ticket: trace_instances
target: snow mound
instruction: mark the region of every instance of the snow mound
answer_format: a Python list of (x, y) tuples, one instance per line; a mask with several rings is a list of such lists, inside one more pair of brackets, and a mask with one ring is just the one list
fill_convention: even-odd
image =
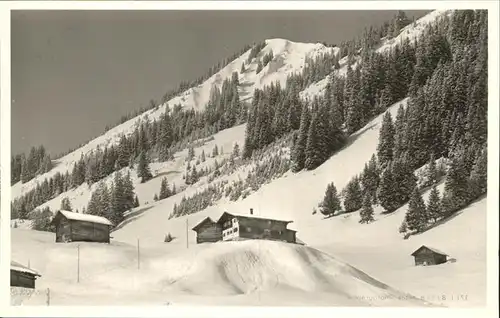
[(349, 303), (355, 305), (363, 303), (373, 305), (422, 304), (422, 303), (374, 279), (353, 267), (339, 261), (333, 257), (311, 248), (300, 245), (261, 240), (251, 240), (235, 242), (221, 242), (213, 244), (207, 244), (188, 254), (182, 253), (174, 258), (169, 257), (155, 261), (150, 265), (158, 272), (162, 271), (164, 276), (161, 281), (161, 287), (165, 290), (182, 290), (197, 295), (236, 295), (267, 291), (275, 289), (287, 289), (298, 290), (309, 293), (332, 293), (332, 303), (339, 305)]
[[(262, 304), (269, 302), (274, 305), (282, 305), (294, 297), (294, 305), (312, 304), (352, 306), (421, 306), (427, 303), (396, 290), (378, 281), (359, 270), (329, 255), (309, 247), (287, 243), (259, 240), (202, 244), (175, 249), (167, 243), (140, 249), (140, 270), (137, 266), (137, 250), (135, 246), (117, 242), (109, 244), (83, 243), (60, 244), (54, 242), (54, 234), (13, 229), (13, 255), (21, 260), (29, 255), (31, 264), (37, 266), (42, 276), (37, 280), (36, 291), (24, 297), (14, 297), (11, 302), (27, 305), (45, 304), (47, 291), (50, 287), (51, 305), (82, 304), (89, 302), (108, 304), (138, 304), (193, 303), (200, 304), (204, 302), (215, 303)], [(77, 282), (77, 268), (78, 256), (80, 260), (79, 271), (79, 282)], [(139, 296), (137, 290), (142, 290)]]

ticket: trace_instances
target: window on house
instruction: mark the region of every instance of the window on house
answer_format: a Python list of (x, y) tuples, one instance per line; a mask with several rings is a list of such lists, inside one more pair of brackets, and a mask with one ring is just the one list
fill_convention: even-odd
[(238, 232), (238, 228), (235, 228), (234, 231), (235, 233)]

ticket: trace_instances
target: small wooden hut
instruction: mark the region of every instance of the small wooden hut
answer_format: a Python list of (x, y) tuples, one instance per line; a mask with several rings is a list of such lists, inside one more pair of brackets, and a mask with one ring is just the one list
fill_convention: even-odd
[(97, 242), (110, 243), (110, 231), (113, 224), (107, 219), (103, 217), (92, 215), (61, 210), (57, 212), (52, 221), (52, 224), (55, 225), (56, 231), (56, 242), (72, 242), (76, 241)]
[(197, 233), (196, 240), (197, 244), (209, 242), (216, 242), (222, 240), (222, 228), (215, 222), (209, 217), (207, 217), (202, 220), (195, 226), (191, 229)]
[(414, 257), (416, 266), (421, 265), (425, 266), (430, 265), (436, 265), (441, 264), (446, 262), (448, 255), (445, 253), (433, 248), (423, 245), (411, 254)]
[(11, 261), (10, 270), (10, 287), (19, 287), (35, 289), (35, 282), (37, 278), (42, 276), (38, 272), (23, 265), (15, 261)]

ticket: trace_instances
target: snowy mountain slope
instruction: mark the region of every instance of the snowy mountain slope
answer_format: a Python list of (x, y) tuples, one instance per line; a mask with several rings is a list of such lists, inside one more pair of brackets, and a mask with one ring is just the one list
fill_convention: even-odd
[[(230, 242), (192, 246), (189, 250), (173, 250), (165, 245), (142, 249), (140, 269), (137, 268), (137, 256), (134, 245), (116, 243), (108, 244), (80, 243), (80, 276), (77, 284), (77, 244), (55, 244), (53, 234), (15, 229), (13, 233), (13, 258), (25, 261), (20, 251), (30, 250), (30, 265), (43, 273), (37, 282), (37, 290), (42, 291), (51, 288), (51, 305), (86, 304), (91, 301), (95, 304), (164, 304), (168, 302), (174, 304), (200, 304), (201, 299), (212, 304), (248, 304), (263, 305), (269, 303), (276, 305), (331, 305), (354, 306), (380, 305), (391, 306), (422, 306), (426, 303), (394, 289), (372, 278), (359, 270), (315, 249), (303, 246), (278, 242), (262, 241)], [(11, 302), (25, 305), (45, 305), (46, 295), (40, 291), (30, 297), (14, 297)], [(290, 303), (289, 295), (295, 295), (294, 303)], [(362, 294), (366, 299), (357, 298)], [(141, 290), (140, 296), (136, 290)], [(260, 302), (265, 297), (266, 302)]]
[[(239, 76), (240, 88), (240, 99), (250, 101), (256, 88), (261, 88), (274, 82), (278, 81), (284, 86), (288, 75), (300, 71), (304, 66), (306, 58), (329, 52), (334, 52), (339, 49), (326, 47), (322, 44), (298, 43), (283, 39), (266, 39), (266, 45), (252, 62), (247, 65), (246, 61), (250, 53), (250, 50), (237, 58), (217, 73), (198, 86), (188, 90), (155, 109), (150, 110), (119, 125), (114, 127), (102, 135), (92, 140), (80, 148), (55, 161), (55, 167), (47, 173), (38, 176), (25, 184), (18, 183), (12, 186), (12, 197), (15, 198), (34, 188), (38, 182), (42, 182), (46, 178), (50, 178), (58, 172), (63, 173), (70, 171), (81, 156), (89, 153), (97, 148), (117, 144), (122, 134), (129, 135), (141, 121), (158, 119), (165, 110), (167, 103), (170, 107), (179, 104), (186, 108), (203, 109), (210, 98), (210, 92), (213, 86), (221, 87), (225, 79), (231, 78), (233, 72), (237, 72)], [(257, 63), (264, 55), (272, 51), (275, 58), (256, 75)], [(241, 65), (245, 62), (246, 71), (240, 74)]]
[[(171, 187), (174, 183), (178, 191), (185, 186), (185, 182), (182, 177), (185, 172), (187, 163), (186, 160), (188, 149), (182, 151), (174, 154), (175, 159), (171, 161), (158, 163), (154, 162), (150, 164), (151, 170), (156, 177), (145, 183), (140, 183), (140, 180), (135, 169), (124, 168), (120, 171), (122, 175), (130, 172), (135, 191), (141, 205), (140, 209), (149, 207), (148, 202), (152, 205), (156, 205), (153, 199), (155, 194), (159, 193), (162, 178), (166, 177)], [(204, 151), (206, 155), (206, 162), (198, 164), (197, 169), (213, 166), (216, 160), (220, 163), (225, 159), (229, 158), (235, 142), (242, 148), (244, 141), (245, 125), (240, 125), (219, 132), (206, 141), (203, 146), (195, 148), (195, 154), (197, 157)], [(77, 188), (66, 192), (41, 205), (39, 208), (49, 207), (53, 211), (59, 209), (63, 198), (68, 197), (74, 210), (82, 211), (83, 207), (87, 207), (91, 194), (98, 187), (98, 183), (94, 184), (90, 187), (85, 183)], [(180, 196), (192, 194), (207, 184), (206, 177), (202, 179), (193, 186), (186, 188)], [(211, 156), (212, 151), (215, 146), (224, 152), (215, 157)], [(114, 173), (102, 180), (109, 186), (113, 180), (115, 175)]]
[[(275, 81), (279, 81), (281, 85), (285, 84), (287, 75), (300, 71), (305, 65), (306, 57), (313, 57), (326, 53), (338, 53), (338, 48), (326, 47), (322, 44), (298, 43), (283, 39), (268, 39), (264, 48), (250, 64), (246, 64), (250, 51), (246, 52), (201, 84), (182, 93), (167, 102), (169, 106), (180, 104), (186, 108), (203, 109), (210, 97), (210, 91), (213, 86), (221, 87), (224, 80), (231, 77), (233, 72), (237, 72), (239, 76), (240, 88), (240, 96), (242, 100), (250, 101), (255, 88), (261, 88)], [(80, 148), (55, 161), (53, 169), (47, 173), (43, 174), (24, 184), (18, 183), (12, 186), (12, 198), (16, 198), (32, 189), (46, 178), (54, 176), (57, 172), (64, 173), (71, 170), (74, 164), (79, 160), (81, 156), (90, 153), (99, 147), (103, 147), (118, 143), (120, 136), (131, 134), (141, 121), (157, 119), (165, 110), (165, 104), (155, 109), (150, 110), (121, 124), (114, 127), (102, 135), (92, 140)], [(414, 23), (406, 26), (396, 38), (385, 41), (377, 51), (383, 52), (387, 50), (406, 38), (414, 39), (421, 35), (426, 25), (452, 11), (436, 10), (421, 18)], [(324, 79), (311, 85), (300, 93), (302, 98), (309, 98), (322, 93), (328, 81), (328, 76)], [(272, 50), (274, 58), (258, 75), (256, 72), (258, 61)], [(336, 73), (340, 75), (345, 75), (347, 58), (339, 60), (340, 68)], [(245, 64), (246, 72), (240, 73), (242, 62)]]
[[(186, 247), (186, 234), (190, 245), (195, 245), (195, 233), (190, 229), (205, 217), (210, 216), (216, 219), (224, 211), (246, 213), (253, 207), (255, 215), (283, 219), (291, 219), (295, 221), (288, 227), (298, 230), (297, 236), (307, 244), (343, 257), (348, 263), (352, 262), (369, 273), (375, 273), (394, 284), (403, 290), (412, 289), (423, 296), (435, 295), (436, 288), (451, 297), (452, 292), (468, 292), (468, 302), (444, 301), (446, 305), (452, 306), (478, 304), (484, 303), (486, 242), (485, 198), (465, 209), (463, 213), (447, 223), (420, 235), (403, 240), (398, 230), (406, 211), (406, 205), (389, 215), (382, 215), (379, 208), (375, 216), (376, 222), (369, 225), (358, 224), (359, 216), (357, 212), (325, 220), (319, 215), (312, 215), (312, 208), (321, 201), (327, 184), (333, 181), (338, 189), (342, 189), (353, 175), (360, 172), (376, 148), (378, 141), (378, 134), (383, 114), (369, 123), (351, 138), (350, 144), (314, 171), (304, 171), (296, 174), (290, 173), (265, 185), (256, 192), (245, 199), (235, 202), (222, 201), (217, 205), (195, 214), (168, 220), (164, 215), (169, 214), (178, 198), (173, 197), (166, 199), (146, 212), (139, 218), (113, 233), (116, 240), (133, 243), (139, 236), (144, 244), (156, 244), (162, 241), (166, 233), (171, 233), (176, 239), (168, 244), (174, 248)], [(456, 263), (442, 265), (428, 271), (413, 268), (411, 254), (421, 244), (427, 244), (444, 250), (460, 261)], [(430, 271), (435, 272), (441, 285), (424, 277)], [(394, 116), (399, 106), (407, 100), (394, 105), (388, 110)], [(424, 193), (424, 199), (427, 200), (428, 193)], [(421, 277), (420, 282), (414, 277)]]
[[(296, 173), (289, 172), (283, 177), (264, 185), (261, 189), (242, 200), (231, 202), (223, 200), (216, 206), (210, 207), (199, 213), (188, 216), (161, 222), (173, 210), (173, 206), (180, 198), (176, 196), (168, 198), (153, 206), (138, 220), (113, 233), (117, 240), (123, 241), (134, 240), (138, 237), (153, 242), (162, 241), (167, 231), (172, 231), (175, 236), (184, 235), (186, 218), (191, 227), (208, 215), (216, 219), (223, 210), (245, 213), (252, 207), (255, 215), (294, 220), (290, 227), (296, 229), (301, 225), (306, 225), (310, 223), (317, 224), (322, 222), (320, 217), (312, 215), (312, 208), (322, 200), (326, 186), (333, 181), (339, 190), (345, 186), (352, 176), (360, 172), (373, 153), (376, 152), (379, 130), (383, 117), (383, 113), (370, 122), (358, 132), (352, 135), (345, 148), (340, 151), (315, 170)], [(388, 108), (394, 117), (401, 104), (406, 105), (406, 99)], [(309, 237), (303, 237), (304, 233), (298, 233), (299, 237), (308, 243)], [(190, 234), (190, 240), (194, 243), (195, 239), (194, 232)]]
[[(451, 14), (454, 10), (435, 10), (403, 28), (398, 36), (390, 39), (383, 39), (382, 44), (375, 51), (379, 53), (387, 53), (397, 45), (402, 44), (407, 38), (411, 41), (418, 40), (423, 34), (427, 25), (433, 23), (442, 18)], [(315, 96), (323, 93), (331, 75), (328, 75), (322, 80), (312, 84), (300, 93), (301, 98), (305, 99), (309, 98), (310, 99)], [(345, 76), (347, 69), (347, 58), (345, 57), (339, 61), (340, 68), (334, 73), (334, 76)], [(356, 67), (356, 62), (351, 66), (354, 70)]]
[[(334, 181), (339, 189), (344, 187), (350, 178), (361, 170), (376, 148), (383, 113), (352, 136), (346, 147), (314, 171), (305, 171), (273, 180), (245, 199), (234, 202), (223, 200), (216, 205), (193, 215), (169, 219), (174, 203), (179, 201), (183, 193), (139, 208), (143, 212), (112, 233), (113, 241), (111, 246), (84, 244), (87, 264), (81, 274), (95, 289), (75, 284), (75, 268), (67, 265), (75, 263), (76, 244), (65, 245), (55, 244), (53, 234), (13, 229), (13, 259), (26, 264), (29, 255), (31, 266), (45, 274), (39, 288), (46, 286), (54, 290), (54, 301), (66, 304), (102, 302), (108, 304), (121, 304), (132, 299), (138, 304), (170, 302), (174, 304), (229, 304), (275, 305), (297, 300), (295, 304), (324, 305), (365, 305), (365, 301), (346, 299), (347, 294), (385, 301), (373, 305), (404, 305), (386, 301), (395, 297), (381, 297), (378, 288), (352, 278), (353, 272), (343, 279), (330, 271), (339, 270), (334, 261), (318, 261), (315, 252), (308, 250), (301, 254), (298, 247), (279, 249), (261, 249), (263, 245), (243, 246), (238, 243), (195, 244), (195, 233), (190, 229), (207, 215), (217, 218), (224, 210), (244, 213), (253, 207), (256, 215), (295, 220), (289, 227), (298, 230), (297, 236), (309, 246), (328, 253), (343, 262), (353, 265), (377, 279), (417, 297), (423, 297), (431, 302), (448, 306), (484, 305), (486, 280), (485, 198), (477, 201), (453, 219), (420, 235), (403, 240), (398, 231), (406, 210), (406, 205), (389, 215), (382, 215), (379, 208), (375, 216), (376, 222), (368, 225), (358, 223), (359, 216), (357, 212), (324, 220), (321, 215), (312, 215), (312, 208), (322, 199), (327, 183)], [(433, 267), (414, 267), (410, 254), (423, 243), (443, 250), (458, 261)], [(217, 142), (227, 144), (232, 141), (233, 131), (228, 130), (217, 135)], [(268, 258), (270, 254), (279, 256), (280, 262), (302, 269), (276, 268), (276, 261)], [(142, 271), (137, 271), (136, 243), (139, 238), (141, 249)], [(44, 294), (29, 299), (30, 304), (44, 303)], [(175, 238), (170, 244), (162, 241), (168, 232)], [(404, 100), (388, 109), (393, 116)], [(134, 292), (138, 287), (149, 291), (138, 296)], [(251, 261), (257, 262), (258, 268), (246, 268)], [(274, 271), (288, 275), (277, 279)], [(51, 272), (60, 266), (65, 266), (64, 270)], [(206, 289), (207, 284), (216, 284), (214, 288)], [(460, 299), (459, 295), (467, 295), (467, 300)], [(300, 281), (300, 289), (292, 283)], [(120, 280), (119, 289), (113, 285)], [(211, 282), (207, 277), (216, 277)]]

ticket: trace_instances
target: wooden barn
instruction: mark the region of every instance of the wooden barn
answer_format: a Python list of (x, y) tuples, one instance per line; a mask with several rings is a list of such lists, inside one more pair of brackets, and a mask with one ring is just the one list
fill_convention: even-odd
[(21, 287), (35, 289), (35, 282), (37, 278), (42, 276), (38, 272), (23, 265), (14, 261), (11, 261), (10, 270), (10, 287)]
[(191, 229), (197, 233), (196, 240), (197, 244), (209, 242), (216, 242), (222, 240), (222, 230), (220, 226), (209, 217), (207, 217), (201, 221), (195, 226)]
[(414, 256), (416, 266), (421, 265), (425, 266), (430, 265), (436, 265), (441, 264), (447, 262), (448, 255), (434, 248), (430, 247), (423, 245), (410, 255)]
[(248, 215), (235, 214), (224, 212), (218, 220), (217, 223), (222, 229), (222, 241), (250, 239), (262, 239), (282, 241), (292, 243), (296, 243), (296, 231), (287, 228), (287, 225), (293, 221), (289, 221), (272, 219), (253, 215), (253, 210), (250, 208), (250, 214)]
[(110, 243), (110, 231), (113, 224), (107, 219), (103, 217), (92, 215), (61, 210), (57, 212), (52, 221), (52, 224), (55, 225), (56, 231), (56, 242), (70, 242), (81, 241)]

